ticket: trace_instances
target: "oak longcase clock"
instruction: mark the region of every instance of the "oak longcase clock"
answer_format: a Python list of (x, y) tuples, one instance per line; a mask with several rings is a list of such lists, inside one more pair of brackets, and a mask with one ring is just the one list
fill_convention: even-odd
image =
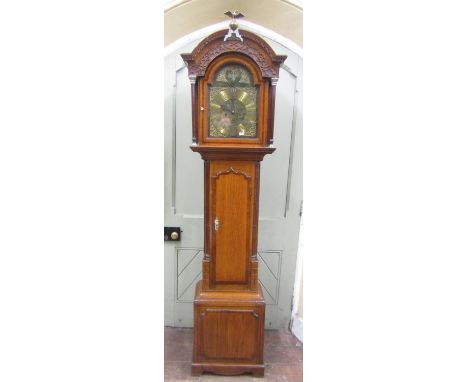
[(259, 197), (260, 163), (265, 155), (273, 152), (273, 124), (276, 85), (280, 66), (287, 56), (277, 55), (266, 42), (255, 34), (245, 31), (233, 33), (232, 22), (230, 29), (216, 32), (206, 38), (189, 54), (182, 55), (188, 69), (192, 92), (192, 150), (199, 153), (204, 161), (204, 253), (202, 279), (197, 285), (194, 303), (194, 339), (192, 373), (199, 374), (205, 371), (228, 375), (250, 372), (257, 376), (264, 374), (263, 351), (265, 312), (265, 304), (258, 278), (257, 244)]

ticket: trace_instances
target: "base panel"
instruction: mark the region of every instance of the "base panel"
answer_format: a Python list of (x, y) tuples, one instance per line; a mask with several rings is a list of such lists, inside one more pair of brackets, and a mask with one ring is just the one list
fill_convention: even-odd
[(224, 375), (237, 375), (245, 373), (251, 373), (255, 376), (263, 376), (264, 372), (263, 354), (264, 338), (265, 304), (261, 290), (254, 292), (205, 292), (201, 293), (200, 285), (198, 285), (194, 304), (194, 341), (192, 371), (192, 375), (199, 375), (204, 372), (209, 372)]

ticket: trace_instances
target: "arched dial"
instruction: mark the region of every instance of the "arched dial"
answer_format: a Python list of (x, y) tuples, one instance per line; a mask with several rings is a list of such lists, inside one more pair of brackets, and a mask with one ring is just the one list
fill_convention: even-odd
[(253, 138), (257, 137), (258, 106), (258, 90), (253, 81), (252, 75), (248, 69), (242, 65), (238, 64), (228, 64), (219, 69), (215, 76), (214, 81), (209, 87), (209, 137), (240, 138)]

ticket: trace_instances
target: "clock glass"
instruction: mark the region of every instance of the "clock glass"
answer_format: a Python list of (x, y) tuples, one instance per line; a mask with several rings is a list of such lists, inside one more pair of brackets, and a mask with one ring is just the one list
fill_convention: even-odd
[(252, 75), (248, 69), (244, 66), (239, 64), (227, 64), (218, 70), (211, 85), (208, 90), (209, 106), (209, 137), (234, 138), (253, 138), (257, 137), (258, 108), (258, 88), (254, 83)]

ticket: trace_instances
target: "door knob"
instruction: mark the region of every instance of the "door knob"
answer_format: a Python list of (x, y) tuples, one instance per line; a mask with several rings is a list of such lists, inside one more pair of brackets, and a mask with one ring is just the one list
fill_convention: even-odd
[(216, 217), (214, 221), (214, 230), (217, 231), (219, 230), (219, 226), (220, 226), (218, 218)]
[(170, 241), (168, 242), (175, 241), (179, 241), (181, 240), (181, 236), (182, 230), (181, 231), (180, 227), (169, 227), (165, 226), (164, 229), (164, 241)]

